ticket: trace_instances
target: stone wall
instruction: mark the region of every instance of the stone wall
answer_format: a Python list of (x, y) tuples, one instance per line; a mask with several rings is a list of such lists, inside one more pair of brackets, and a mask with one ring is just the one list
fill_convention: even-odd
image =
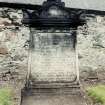
[[(17, 10), (5, 8), (0, 8), (0, 72), (11, 71), (20, 73), (27, 72), (24, 70), (20, 72), (21, 69), (17, 67), (17, 65), (19, 66), (21, 65), (22, 67), (25, 66), (27, 70), (28, 49), (29, 32), (29, 28), (22, 25), (21, 21), (22, 17), (22, 12), (21, 10)], [(105, 17), (99, 16), (94, 17), (96, 18), (88, 18), (87, 23), (87, 25), (85, 25), (82, 27), (78, 27), (78, 44), (77, 42), (79, 53), (79, 66), (81, 74), (85, 72), (98, 71), (96, 72), (104, 71), (105, 67), (105, 63), (104, 65), (105, 59)]]
[[(6, 68), (6, 62), (7, 64), (8, 67), (8, 63), (7, 62), (15, 62), (22, 63), (26, 64), (27, 48), (29, 37), (29, 30), (28, 28), (23, 26), (21, 22), (22, 16), (22, 12), (21, 10), (17, 10), (5, 8), (0, 8), (0, 71), (2, 71), (2, 69)], [(87, 21), (87, 25), (82, 26), (84, 27), (79, 27), (78, 30), (78, 45), (79, 55), (80, 67), (80, 71), (85, 71), (85, 70), (89, 71), (94, 70), (104, 70), (105, 68), (104, 61), (105, 63), (105, 53), (104, 55), (105, 49), (105, 17), (99, 16), (94, 17), (96, 18), (91, 18)], [(3, 63), (5, 63), (5, 66), (3, 66)]]
[(84, 76), (88, 75), (87, 76), (93, 72), (98, 74), (98, 75), (103, 74), (103, 76), (101, 75), (100, 79), (101, 78), (105, 77), (104, 76), (104, 72), (103, 72), (105, 69), (105, 17), (99, 16), (94, 17), (96, 18), (91, 18), (87, 21), (87, 25), (78, 28), (78, 42), (79, 58), (79, 65), (81, 74), (79, 75), (86, 74), (82, 76)]
[(0, 8), (0, 88), (7, 87), (11, 87), (13, 88), (14, 96), (13, 98), (15, 103), (13, 104), (16, 105), (20, 105), (21, 99), (21, 90), (24, 86), (26, 81), (27, 70), (28, 54), (28, 47), (29, 33), (29, 29), (21, 24), (22, 15), (22, 11), (21, 10), (17, 10), (5, 8)]

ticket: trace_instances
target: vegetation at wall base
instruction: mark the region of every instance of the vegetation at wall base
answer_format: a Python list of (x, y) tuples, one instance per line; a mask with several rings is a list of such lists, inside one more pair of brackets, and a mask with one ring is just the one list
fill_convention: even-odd
[(100, 104), (105, 105), (105, 85), (96, 85), (98, 86), (89, 87), (87, 90), (88, 95), (94, 100), (92, 101), (95, 101), (97, 103), (102, 103)]
[(0, 91), (0, 105), (12, 105), (13, 104), (12, 101), (12, 89), (8, 88), (1, 88)]

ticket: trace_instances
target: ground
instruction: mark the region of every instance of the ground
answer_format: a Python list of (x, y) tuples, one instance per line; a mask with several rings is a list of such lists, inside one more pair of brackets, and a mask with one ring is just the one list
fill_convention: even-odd
[(26, 96), (23, 101), (22, 105), (30, 105), (31, 102), (31, 105), (87, 105), (84, 99), (84, 98), (77, 94), (75, 95), (65, 94), (67, 95), (62, 94), (58, 95), (60, 94), (56, 95), (57, 94), (53, 95), (55, 94), (44, 94), (43, 96), (43, 92), (42, 94), (40, 94), (32, 96)]

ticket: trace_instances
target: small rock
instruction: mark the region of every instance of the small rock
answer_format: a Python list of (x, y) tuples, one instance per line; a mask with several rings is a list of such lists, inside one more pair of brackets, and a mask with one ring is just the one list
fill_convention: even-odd
[(22, 16), (23, 16), (21, 12), (20, 14), (21, 11), (20, 10), (18, 14), (18, 12), (16, 13), (12, 12), (8, 12), (8, 14), (10, 18), (11, 19), (13, 24), (17, 25), (21, 25), (22, 23), (21, 24)]
[(103, 18), (99, 16), (97, 16), (96, 19), (98, 23), (101, 23)]
[(11, 20), (10, 20), (7, 18), (0, 18), (0, 27), (2, 25), (6, 26), (4, 25), (10, 25), (12, 23)]
[(8, 52), (7, 48), (3, 47), (0, 47), (0, 54), (4, 55), (8, 54)]

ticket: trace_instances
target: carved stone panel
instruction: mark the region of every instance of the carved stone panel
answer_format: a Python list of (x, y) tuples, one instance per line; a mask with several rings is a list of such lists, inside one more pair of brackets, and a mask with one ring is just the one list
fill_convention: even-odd
[(63, 82), (70, 82), (75, 80), (77, 75), (76, 68), (76, 60), (75, 51), (73, 47), (74, 47), (74, 41), (73, 37), (71, 33), (35, 33), (33, 39), (34, 47), (32, 51), (31, 58), (31, 74), (34, 79), (38, 82), (38, 81), (41, 82), (45, 81), (52, 82), (58, 82), (56, 81)]

